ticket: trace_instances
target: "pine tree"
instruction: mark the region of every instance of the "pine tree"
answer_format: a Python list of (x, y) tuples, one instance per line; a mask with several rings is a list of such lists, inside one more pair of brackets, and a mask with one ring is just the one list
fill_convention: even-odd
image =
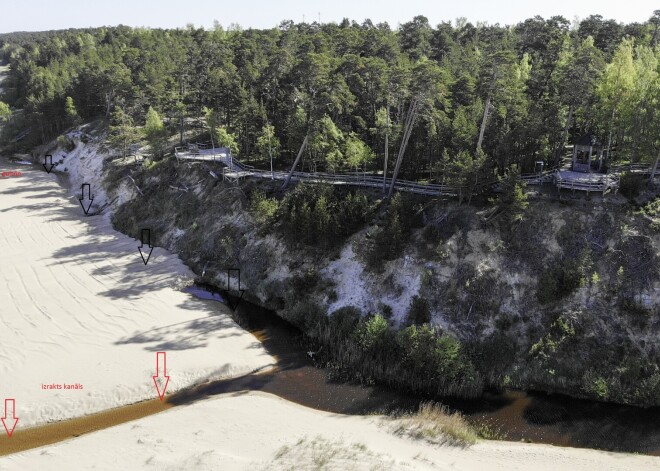
[(275, 130), (274, 126), (270, 124), (266, 124), (262, 129), (260, 134), (256, 142), (256, 149), (261, 157), (270, 160), (270, 166), (271, 174), (273, 171), (273, 157), (279, 154), (281, 147), (280, 141), (275, 134)]
[(228, 148), (233, 156), (237, 156), (239, 153), (239, 147), (236, 136), (234, 134), (227, 131), (226, 127), (218, 127), (216, 132), (217, 146), (220, 147)]
[(151, 107), (147, 110), (145, 125), (143, 130), (145, 138), (149, 144), (150, 150), (153, 157), (162, 157), (166, 144), (166, 136), (164, 124), (159, 114)]
[(120, 151), (123, 158), (130, 154), (130, 146), (138, 141), (140, 137), (140, 134), (138, 130), (134, 125), (132, 118), (127, 114), (124, 111), (121, 107), (117, 107), (111, 115), (111, 124), (109, 130), (109, 137), (108, 139), (110, 146)]
[(67, 96), (65, 102), (65, 111), (66, 121), (69, 126), (73, 126), (77, 125), (80, 121), (80, 117), (76, 108), (72, 97)]
[(521, 221), (523, 217), (524, 212), (529, 205), (525, 191), (526, 183), (522, 180), (520, 171), (517, 165), (513, 165), (508, 171), (505, 176), (499, 178), (500, 189), (501, 191), (498, 198), (498, 202), (502, 210), (506, 212), (510, 223)]

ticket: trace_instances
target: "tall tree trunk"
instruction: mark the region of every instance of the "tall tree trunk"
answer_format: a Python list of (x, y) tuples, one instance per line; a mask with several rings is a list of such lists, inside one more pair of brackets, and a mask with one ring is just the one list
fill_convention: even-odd
[(611, 157), (610, 153), (611, 149), (612, 135), (613, 127), (615, 112), (615, 108), (613, 108), (610, 122), (608, 138), (607, 151), (607, 158), (611, 163)]
[(306, 134), (303, 142), (300, 148), (296, 158), (288, 175), (284, 183), (281, 188), (286, 189), (291, 179), (297, 165), (307, 145), (308, 141), (309, 134)]
[(649, 185), (652, 186), (655, 184), (655, 176), (658, 168), (658, 164), (660, 159), (660, 150), (658, 154), (659, 155), (657, 155), (651, 171)]
[(384, 166), (383, 187), (383, 193), (385, 193), (386, 189), (386, 182), (388, 166), (389, 148), (389, 141), (388, 137), (389, 135), (389, 131), (386, 131), (385, 138), (385, 149)]
[(484, 112), (481, 125), (477, 144), (476, 149), (476, 153), (480, 150), (482, 145), (485, 132), (486, 125), (488, 117), (491, 100), (492, 91), (489, 91), (485, 105)]
[(387, 197), (389, 199), (393, 193), (394, 187), (408, 142), (412, 131), (417, 112), (417, 109), (419, 102), (415, 97), (411, 103), (409, 112), (406, 120), (406, 124), (404, 128), (404, 133), (395, 166)]
[(564, 148), (567, 135), (569, 130), (573, 115), (574, 110), (574, 106), (572, 103), (569, 107), (569, 112), (565, 126), (556, 153), (555, 161), (556, 159), (556, 165), (559, 165), (560, 159)]

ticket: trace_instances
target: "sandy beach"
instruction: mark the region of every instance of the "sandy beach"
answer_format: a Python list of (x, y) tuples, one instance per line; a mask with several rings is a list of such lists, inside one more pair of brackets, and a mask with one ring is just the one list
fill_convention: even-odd
[(78, 200), (59, 185), (55, 176), (27, 166), (10, 165), (4, 160), (2, 170), (19, 170), (21, 175), (0, 178), (0, 283), (3, 295), (0, 323), (0, 399), (15, 398), (18, 431), (27, 427), (74, 417), (157, 397), (154, 381), (157, 351), (167, 351), (168, 393), (203, 381), (238, 375), (265, 368), (275, 363), (253, 336), (239, 328), (228, 315), (220, 312), (218, 304), (195, 299), (178, 289), (191, 280), (193, 275), (177, 257), (155, 247), (146, 267), (138, 251), (139, 241), (113, 231), (106, 215), (85, 216)]

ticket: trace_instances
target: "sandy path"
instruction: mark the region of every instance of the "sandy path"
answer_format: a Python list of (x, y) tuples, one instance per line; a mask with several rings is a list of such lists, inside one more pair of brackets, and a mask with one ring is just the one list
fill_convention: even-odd
[(220, 470), (361, 470), (526, 470), (554, 471), (561, 470), (601, 471), (612, 470), (647, 470), (660, 469), (660, 458), (609, 453), (590, 450), (505, 442), (483, 442), (466, 449), (446, 446), (431, 446), (393, 435), (391, 421), (378, 416), (358, 417), (325, 413), (290, 403), (271, 395), (260, 393), (247, 393), (221, 396), (186, 406), (178, 407), (144, 419), (80, 437), (60, 444), (0, 458), (0, 470), (49, 469), (97, 469)]
[[(254, 337), (241, 329), (227, 315), (218, 313), (218, 304), (197, 300), (176, 289), (193, 276), (178, 258), (156, 247), (148, 265), (144, 265), (137, 250), (138, 241), (113, 231), (105, 216), (85, 217), (77, 199), (69, 196), (56, 182), (54, 176), (28, 167), (10, 167), (6, 161), (0, 161), (0, 170), (22, 170), (22, 176), (0, 178), (0, 290), (3, 296), (0, 306), (0, 399), (15, 398), (19, 429), (82, 415), (156, 397), (153, 379), (156, 351), (168, 351), (169, 392), (203, 381), (237, 375), (267, 367), (275, 362)], [(83, 389), (43, 389), (42, 384), (81, 384)]]

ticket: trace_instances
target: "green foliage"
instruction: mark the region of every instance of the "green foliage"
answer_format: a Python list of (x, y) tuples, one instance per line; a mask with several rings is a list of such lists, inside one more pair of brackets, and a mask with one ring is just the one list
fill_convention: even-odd
[(263, 192), (257, 190), (252, 193), (250, 203), (250, 209), (259, 224), (270, 224), (275, 220), (279, 207), (279, 201), (275, 198), (267, 198)]
[(351, 133), (346, 141), (345, 148), (345, 154), (347, 166), (356, 170), (357, 171), (360, 167), (365, 168), (375, 157), (374, 153), (369, 148), (355, 133)]
[(621, 194), (622, 194), (628, 198), (632, 199), (638, 196), (643, 189), (645, 185), (645, 181), (643, 177), (629, 172), (625, 172), (620, 177), (619, 190)]
[(166, 135), (163, 121), (159, 114), (151, 107), (147, 110), (145, 125), (143, 131), (146, 139), (149, 145), (152, 156), (157, 157), (162, 157), (166, 144)]
[(403, 356), (402, 366), (413, 375), (423, 375), (433, 381), (440, 381), (455, 380), (461, 378), (473, 378), (476, 374), (471, 363), (464, 356), (460, 343), (454, 338), (447, 335), (442, 335), (434, 328), (427, 324), (420, 326), (412, 325), (400, 331), (397, 337)]
[(559, 316), (551, 325), (549, 332), (536, 343), (532, 345), (529, 352), (531, 356), (543, 361), (550, 359), (564, 343), (568, 341), (575, 336), (576, 332), (572, 321), (565, 316)]
[(130, 146), (139, 140), (140, 134), (138, 130), (134, 125), (133, 120), (122, 108), (117, 108), (112, 114), (110, 127), (109, 128), (108, 142), (110, 146), (120, 151), (121, 155), (126, 158), (130, 151)]
[(596, 397), (601, 400), (607, 400), (609, 395), (609, 390), (608, 385), (606, 379), (601, 376), (597, 376), (591, 369), (584, 374), (582, 381), (582, 388), (586, 393)]
[(361, 323), (355, 331), (355, 340), (360, 347), (365, 351), (377, 351), (391, 348), (390, 343), (394, 341), (394, 337), (387, 320), (381, 314), (377, 314)]
[[(360, 311), (353, 307), (344, 307), (334, 312), (325, 320), (315, 321), (316, 329), (309, 334), (322, 345), (326, 346), (331, 365), (370, 384), (376, 381), (417, 392), (473, 397), (481, 391), (482, 383), (471, 361), (458, 340), (442, 333), (429, 325), (411, 326), (397, 333), (384, 316), (378, 314), (362, 318)], [(297, 316), (302, 317), (296, 309)]]
[(0, 102), (0, 123), (8, 121), (11, 116), (11, 112), (10, 108), (8, 104), (1, 101)]
[(68, 152), (70, 152), (75, 149), (75, 143), (72, 139), (65, 135), (60, 135), (62, 136), (58, 136), (57, 141), (58, 145), (63, 149)]
[(526, 185), (522, 178), (518, 167), (514, 164), (508, 171), (505, 176), (499, 178), (500, 189), (501, 191), (498, 197), (498, 202), (500, 206), (507, 214), (508, 218), (508, 222), (512, 223), (521, 221), (523, 217), (524, 212), (529, 205), (525, 191)]
[(217, 133), (217, 129), (221, 121), (220, 118), (219, 113), (205, 106), (203, 109), (204, 117), (206, 124), (209, 128), (210, 133), (212, 137), (215, 137)]
[(406, 318), (406, 325), (421, 325), (430, 322), (431, 319), (430, 306), (427, 300), (417, 295), (412, 297)]
[(370, 211), (370, 206), (365, 194), (355, 193), (342, 194), (337, 188), (330, 185), (306, 184), (300, 184), (292, 191), (288, 193), (281, 202), (278, 215), (282, 223), (281, 227), (285, 234), (291, 242), (326, 247), (337, 245), (364, 224)]
[(276, 135), (274, 125), (268, 124), (263, 127), (259, 136), (256, 142), (256, 150), (261, 157), (265, 159), (271, 159), (279, 155), (281, 148), (280, 140)]
[(655, 232), (660, 232), (660, 198), (656, 198), (649, 202), (641, 208), (640, 212), (651, 220), (651, 227)]
[[(195, 123), (203, 115), (212, 139), (249, 158), (256, 153), (265, 156), (264, 129), (270, 126), (281, 145), (282, 160), (296, 154), (305, 135), (310, 137), (302, 166), (329, 171), (359, 168), (370, 171), (382, 168), (382, 144), (387, 133), (392, 150), (400, 140), (407, 109), (413, 97), (421, 97), (423, 110), (416, 121), (401, 171), (408, 179), (426, 175), (467, 185), (462, 197), (467, 200), (485, 178), (481, 170), (518, 164), (525, 171), (560, 146), (570, 107), (574, 117), (565, 134), (571, 136), (584, 129), (617, 137), (617, 151), (645, 161), (658, 150), (657, 36), (652, 22), (624, 26), (595, 17), (586, 19), (574, 30), (564, 18), (531, 18), (513, 27), (474, 25), (462, 21), (433, 26), (421, 15), (395, 29), (385, 24), (358, 23), (310, 25), (285, 22), (277, 28), (261, 29), (207, 30), (191, 28), (176, 30), (115, 27), (2, 35), (0, 46), (10, 65), (3, 100), (14, 109), (21, 109), (32, 137), (45, 143), (71, 125), (73, 107), (83, 121), (109, 116), (119, 107), (136, 123), (144, 123), (149, 103), (179, 135), (180, 142), (193, 138)], [(483, 121), (482, 156), (475, 148)], [(446, 151), (452, 159), (436, 159)], [(369, 149), (380, 154), (372, 159)]]
[(216, 142), (218, 147), (225, 147), (229, 149), (232, 155), (239, 156), (239, 146), (235, 135), (231, 133), (224, 127), (218, 127), (216, 131)]
[(81, 119), (76, 108), (72, 97), (67, 96), (65, 102), (65, 111), (66, 121), (68, 125), (72, 126), (76, 125), (80, 123)]
[(311, 170), (316, 171), (319, 163), (323, 163), (326, 168), (333, 173), (344, 165), (344, 155), (342, 152), (342, 147), (344, 140), (344, 136), (342, 132), (336, 125), (329, 116), (324, 115), (315, 127), (309, 139), (308, 147), (311, 158)]
[(568, 296), (580, 287), (581, 274), (573, 263), (566, 263), (559, 266), (548, 269), (542, 273), (538, 280), (537, 297), (539, 303), (546, 304), (558, 301)]
[(379, 227), (371, 240), (366, 253), (366, 259), (369, 266), (373, 268), (379, 268), (383, 262), (394, 259), (401, 255), (407, 240), (412, 229), (419, 226), (421, 222), (421, 215), (412, 198), (408, 195), (403, 195), (400, 193), (396, 193), (387, 208), (385, 222)]

